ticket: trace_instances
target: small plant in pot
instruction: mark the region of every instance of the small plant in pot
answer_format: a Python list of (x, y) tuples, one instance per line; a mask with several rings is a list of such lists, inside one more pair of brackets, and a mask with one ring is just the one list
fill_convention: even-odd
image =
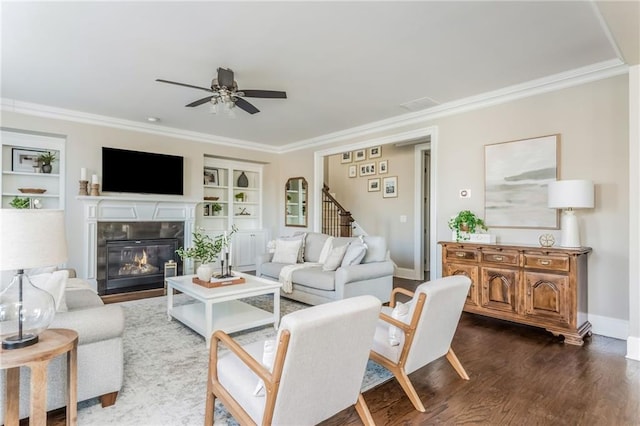
[(228, 246), (230, 237), (237, 231), (237, 227), (233, 226), (231, 232), (211, 238), (209, 235), (205, 234), (203, 229), (198, 229), (193, 232), (193, 246), (188, 248), (181, 247), (175, 251), (183, 261), (188, 258), (193, 259), (201, 264), (197, 269), (198, 278), (204, 281), (209, 281), (213, 273), (213, 268), (210, 264), (216, 261), (221, 251)]
[(41, 165), (41, 169), (43, 173), (51, 173), (52, 169), (52, 163), (57, 160), (56, 159), (56, 154), (51, 152), (47, 152), (43, 153), (38, 156), (38, 160)]
[(456, 241), (468, 240), (469, 238), (468, 234), (476, 233), (476, 231), (481, 229), (486, 231), (488, 229), (483, 220), (477, 217), (474, 213), (469, 210), (463, 210), (449, 220), (448, 225), (450, 229), (455, 231), (456, 235)]
[(222, 210), (222, 205), (218, 203), (213, 203), (211, 206), (212, 212), (214, 216), (218, 216)]

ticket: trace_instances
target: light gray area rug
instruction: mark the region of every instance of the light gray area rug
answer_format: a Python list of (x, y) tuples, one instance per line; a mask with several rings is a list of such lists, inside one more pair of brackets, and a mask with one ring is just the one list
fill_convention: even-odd
[[(124, 384), (114, 406), (102, 408), (98, 399), (81, 402), (78, 407), (78, 425), (156, 426), (163, 425), (202, 425), (204, 421), (208, 359), (208, 352), (203, 338), (176, 320), (168, 321), (166, 311), (166, 297), (153, 298), (121, 303), (125, 311), (124, 352)], [(391, 372), (369, 360), (363, 384), (363, 390), (367, 390), (391, 378)], [(276, 332), (271, 325), (231, 335), (241, 344), (275, 337)], [(220, 403), (216, 400), (215, 423), (222, 425), (238, 425)], [(244, 300), (267, 310), (272, 310), (272, 296), (259, 296)], [(281, 315), (305, 308), (304, 304), (281, 299)], [(183, 294), (174, 297), (175, 304), (185, 303), (187, 299)]]

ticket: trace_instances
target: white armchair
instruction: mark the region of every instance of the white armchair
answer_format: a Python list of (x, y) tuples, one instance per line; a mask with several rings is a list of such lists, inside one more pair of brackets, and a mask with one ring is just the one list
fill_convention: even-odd
[[(205, 419), (205, 425), (211, 426), (213, 422), (215, 398), (219, 398), (231, 414), (242, 424), (284, 425), (288, 424), (305, 425), (317, 424), (353, 404), (365, 424), (375, 424), (360, 391), (381, 303), (378, 299), (372, 296), (360, 296), (312, 307), (289, 314), (282, 318), (275, 343), (275, 356), (272, 369), (262, 365), (264, 344), (260, 341), (242, 347), (224, 332), (218, 330), (213, 334), (210, 356)], [(255, 396), (255, 391), (260, 379), (264, 382), (265, 396)], [(222, 342), (230, 351), (218, 352), (218, 346)]]
[[(469, 380), (468, 376), (452, 349), (451, 345), (471, 283), (467, 276), (455, 275), (424, 283), (417, 287), (415, 293), (398, 287), (392, 291), (390, 307), (383, 307), (376, 331), (370, 357), (375, 361), (391, 371), (417, 410), (424, 413), (425, 409), (407, 375), (445, 355), (461, 378)], [(399, 314), (399, 310), (393, 311), (396, 306), (396, 297), (400, 292), (413, 298), (407, 303), (409, 308), (404, 321), (396, 318)], [(390, 332), (390, 326), (398, 327)], [(393, 333), (398, 329), (397, 336)]]

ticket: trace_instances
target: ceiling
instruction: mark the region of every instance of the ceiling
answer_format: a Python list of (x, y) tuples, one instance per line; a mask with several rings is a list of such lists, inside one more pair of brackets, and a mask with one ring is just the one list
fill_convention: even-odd
[[(41, 2), (2, 2), (1, 98), (4, 109), (150, 129), (214, 141), (224, 141), (275, 150), (317, 142), (352, 128), (415, 113), (400, 105), (410, 103), (426, 112), (481, 97), (509, 86), (533, 87), (551, 76), (586, 73), (638, 62), (638, 2), (629, 2), (545, 1), (525, 2)], [(218, 67), (232, 68), (240, 89), (286, 90), (288, 100), (246, 98), (262, 111), (252, 116), (237, 108), (235, 118), (211, 114), (207, 105), (188, 109), (184, 105), (208, 95), (205, 91), (155, 82), (158, 78), (209, 87)], [(160, 118), (156, 123), (147, 123), (147, 116)]]

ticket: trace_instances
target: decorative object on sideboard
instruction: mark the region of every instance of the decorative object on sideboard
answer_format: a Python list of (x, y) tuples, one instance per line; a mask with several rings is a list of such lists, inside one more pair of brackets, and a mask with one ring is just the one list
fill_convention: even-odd
[(565, 247), (581, 247), (578, 220), (574, 213), (573, 209), (586, 208), (594, 208), (594, 185), (592, 181), (576, 179), (574, 180), (561, 180), (549, 183), (548, 188), (548, 208), (563, 209), (561, 224), (561, 241), (560, 246)]
[(237, 186), (245, 188), (249, 186), (248, 178), (245, 173), (246, 172), (242, 171), (237, 180)]
[(552, 247), (555, 243), (555, 237), (551, 234), (543, 234), (539, 236), (539, 242), (542, 247)]
[(53, 168), (52, 163), (57, 160), (55, 152), (47, 151), (42, 153), (38, 156), (38, 160), (41, 165), (41, 169), (43, 173), (50, 174)]
[(0, 296), (0, 333), (3, 337), (2, 349), (17, 349), (35, 344), (38, 340), (38, 335), (48, 327), (55, 315), (54, 297), (46, 291), (34, 286), (25, 273), (25, 269), (61, 264), (67, 260), (67, 250), (64, 227), (64, 212), (60, 210), (17, 210), (1, 209), (0, 214), (0, 270), (16, 270), (17, 272), (10, 284), (4, 287)]
[(456, 241), (470, 240), (470, 235), (476, 233), (476, 231), (482, 230), (486, 231), (488, 229), (483, 220), (478, 217), (474, 213), (469, 210), (462, 210), (457, 215), (450, 218), (448, 222), (448, 226), (453, 232), (452, 238)]

